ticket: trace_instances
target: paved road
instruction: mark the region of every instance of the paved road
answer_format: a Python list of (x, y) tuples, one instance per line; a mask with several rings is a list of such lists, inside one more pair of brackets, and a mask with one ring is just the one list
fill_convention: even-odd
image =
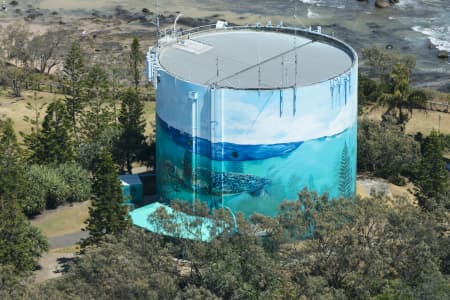
[(88, 237), (89, 233), (85, 231), (80, 231), (74, 233), (56, 237), (50, 238), (49, 237), (50, 249), (63, 248), (68, 247), (74, 245), (82, 239)]

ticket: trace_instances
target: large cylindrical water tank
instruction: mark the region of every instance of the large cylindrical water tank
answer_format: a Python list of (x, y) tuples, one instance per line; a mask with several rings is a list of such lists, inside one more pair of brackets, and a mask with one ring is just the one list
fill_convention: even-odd
[(156, 153), (157, 191), (159, 201), (181, 200), (206, 202), (211, 207), (227, 207), (236, 212), (240, 211), (247, 215), (257, 212), (267, 215), (275, 215), (282, 200), (296, 200), (298, 192), (305, 187), (320, 194), (328, 193), (330, 198), (354, 196), (356, 177), (357, 77), (357, 56), (349, 46), (338, 40), (318, 33), (290, 28), (258, 28), (231, 28), (196, 32), (161, 40), (155, 61), (157, 89), (156, 121), (157, 129)]

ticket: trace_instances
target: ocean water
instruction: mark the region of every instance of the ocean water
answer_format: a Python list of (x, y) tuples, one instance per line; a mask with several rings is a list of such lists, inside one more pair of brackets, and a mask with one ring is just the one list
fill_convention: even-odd
[[(332, 0), (256, 1), (243, 0), (239, 8), (234, 10), (241, 12), (254, 11), (261, 23), (270, 18), (273, 23), (278, 23), (280, 19), (286, 24), (306, 27), (310, 25), (322, 25), (323, 32), (335, 36), (349, 44), (360, 54), (362, 49), (373, 45), (384, 47), (388, 46), (405, 55), (414, 55), (416, 59), (413, 82), (416, 86), (437, 88), (450, 93), (450, 61), (436, 58), (438, 50), (450, 51), (450, 0), (401, 0), (398, 4), (386, 9), (378, 9), (374, 7), (374, 0), (365, 1), (347, 0)], [(428, 48), (430, 43), (436, 46), (432, 49)], [(203, 3), (208, 0), (197, 0)], [(245, 7), (244, 3), (249, 3)]]
[[(444, 91), (450, 91), (450, 86), (442, 77), (446, 78), (450, 77), (450, 65), (448, 60), (436, 58), (438, 49), (450, 51), (450, 0), (400, 0), (399, 4), (386, 9), (378, 9), (374, 7), (374, 0), (363, 1), (351, 0), (257, 0), (154, 0), (150, 1), (138, 0), (100, 0), (96, 1), (80, 0), (24, 0), (18, 2), (22, 9), (30, 5), (53, 11), (56, 10), (61, 14), (74, 12), (78, 15), (84, 11), (89, 14), (91, 10), (114, 13), (114, 7), (119, 6), (137, 12), (145, 7), (155, 12), (157, 6), (159, 12), (166, 14), (173, 14), (182, 13), (184, 17), (207, 17), (213, 21), (217, 19), (224, 19), (237, 24), (254, 24), (258, 22), (265, 24), (270, 21), (274, 24), (282, 22), (286, 25), (305, 27), (312, 25), (322, 25), (322, 29), (325, 33), (334, 35), (351, 45), (360, 53), (363, 48), (373, 45), (384, 47), (388, 45), (404, 54), (410, 54), (416, 57), (417, 63), (413, 85), (438, 88)], [(437, 49), (428, 48), (430, 42), (436, 45)]]
[[(167, 0), (163, 1), (125, 0), (100, 0), (96, 1), (80, 0), (26, 0), (20, 1), (20, 5), (30, 5), (53, 10), (108, 9), (119, 5), (130, 10), (140, 10), (145, 7), (155, 11), (157, 3), (161, 12), (168, 13), (178, 11), (189, 17), (197, 17), (194, 15), (190, 16), (190, 11), (196, 11), (196, 15), (206, 15), (213, 10), (225, 17), (228, 16), (235, 20), (238, 14), (254, 14), (263, 19), (285, 17), (285, 22), (307, 24), (307, 18), (319, 19), (328, 24), (331, 18), (336, 23), (344, 23), (349, 20), (357, 21), (356, 26), (365, 18), (369, 22), (375, 22), (380, 25), (393, 25), (399, 27), (405, 25), (409, 30), (418, 32), (429, 38), (433, 39), (440, 48), (450, 51), (450, 33), (449, 29), (450, 19), (450, 0), (402, 0), (391, 8), (382, 10), (374, 8), (374, 0), (365, 1), (347, 0), (261, 0), (257, 1), (243, 0), (238, 1), (232, 0)], [(237, 14), (233, 16), (225, 12)], [(367, 18), (367, 14), (373, 17)]]

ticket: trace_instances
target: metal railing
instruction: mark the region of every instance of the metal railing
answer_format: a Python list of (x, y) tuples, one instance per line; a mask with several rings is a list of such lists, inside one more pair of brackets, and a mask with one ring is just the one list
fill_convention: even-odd
[(357, 54), (349, 45), (333, 36), (322, 33), (321, 27), (318, 26), (319, 30), (315, 30), (311, 27), (307, 28), (292, 27), (288, 26), (267, 24), (265, 25), (258, 23), (238, 26), (231, 26), (216, 28), (216, 24), (207, 25), (186, 29), (174, 29), (173, 27), (169, 27), (159, 34), (160, 39), (158, 45), (164, 47), (190, 38), (198, 33), (235, 31), (244, 30), (284, 33), (309, 39), (315, 42), (321, 42), (337, 48), (341, 50), (351, 58), (352, 63), (350, 67), (342, 72), (342, 74), (325, 79), (319, 82), (315, 82), (314, 84), (331, 80), (351, 71), (357, 61)]

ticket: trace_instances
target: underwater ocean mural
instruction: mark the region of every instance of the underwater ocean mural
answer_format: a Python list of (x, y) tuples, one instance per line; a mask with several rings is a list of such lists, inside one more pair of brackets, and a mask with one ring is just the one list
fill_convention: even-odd
[(159, 71), (159, 82), (157, 92), (157, 173), (159, 201), (168, 202), (175, 199), (190, 201), (205, 201), (211, 208), (224, 207), (249, 215), (257, 213), (273, 216), (277, 214), (278, 207), (283, 200), (296, 200), (298, 192), (305, 187), (320, 194), (328, 193), (331, 198), (354, 195), (356, 178), (357, 74), (357, 63), (347, 73), (332, 79), (308, 86), (270, 90), (247, 90), (201, 86), (178, 79), (162, 70)]

